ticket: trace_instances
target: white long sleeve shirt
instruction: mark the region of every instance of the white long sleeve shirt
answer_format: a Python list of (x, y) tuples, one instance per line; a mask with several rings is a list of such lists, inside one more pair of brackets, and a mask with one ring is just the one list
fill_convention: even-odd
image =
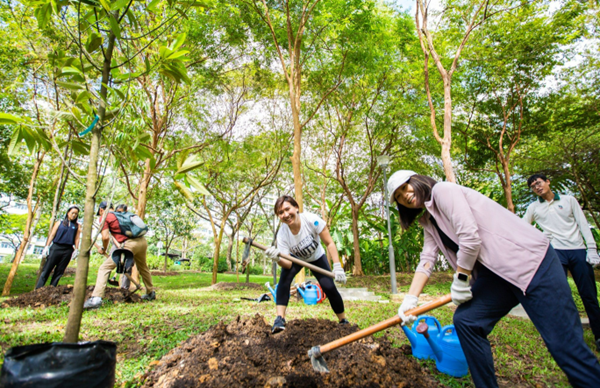
[(551, 243), (554, 248), (564, 250), (585, 249), (596, 248), (596, 244), (585, 216), (578, 202), (573, 196), (567, 195), (560, 196), (556, 193), (553, 201), (546, 201), (541, 197), (536, 201), (529, 205), (523, 218), (529, 223), (536, 222), (543, 230), (545, 235), (551, 239)]

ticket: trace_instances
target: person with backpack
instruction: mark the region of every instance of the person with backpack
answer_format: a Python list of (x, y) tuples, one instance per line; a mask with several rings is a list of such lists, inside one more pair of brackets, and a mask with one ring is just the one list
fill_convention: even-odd
[(77, 222), (79, 213), (79, 208), (74, 205), (69, 207), (63, 220), (55, 223), (47, 240), (47, 244), (42, 251), (42, 256), (46, 256), (47, 260), (43, 268), (35, 288), (37, 289), (44, 286), (51, 272), (54, 270), (50, 285), (56, 287), (71, 259), (77, 257), (80, 237), (80, 224)]
[[(142, 296), (142, 300), (151, 301), (156, 299), (155, 291), (153, 289), (152, 278), (146, 261), (147, 247), (147, 242), (144, 236), (147, 229), (139, 217), (131, 213), (125, 212), (116, 213), (112, 211), (108, 211), (102, 230), (102, 247), (97, 251), (101, 254), (105, 254), (112, 235), (113, 241), (119, 245), (112, 250), (119, 248), (126, 249), (132, 252), (134, 257), (134, 261), (143, 280), (146, 290), (146, 294)], [(91, 298), (84, 303), (84, 308), (87, 309), (97, 308), (101, 306), (105, 291), (108, 279), (112, 270), (117, 269), (117, 265), (113, 260), (111, 255), (110, 255), (99, 268), (95, 287)], [(108, 206), (104, 200), (100, 205), (97, 214), (101, 219), (107, 208), (112, 209), (112, 205)]]
[[(136, 288), (136, 286), (130, 282), (128, 277), (122, 274), (117, 282), (116, 275), (108, 281), (108, 284), (133, 292)], [(139, 276), (139, 272), (134, 264), (132, 268), (131, 268), (129, 272), (131, 277), (138, 285), (140, 281)], [(128, 213), (128, 208), (126, 204), (119, 204), (115, 209), (115, 213)]]

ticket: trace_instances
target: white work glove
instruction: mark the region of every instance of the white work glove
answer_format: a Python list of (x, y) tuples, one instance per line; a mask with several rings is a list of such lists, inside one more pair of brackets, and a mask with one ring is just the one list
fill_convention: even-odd
[(272, 246), (268, 248), (267, 248), (265, 252), (268, 258), (278, 263), (280, 261), (280, 257), (279, 256), (280, 252), (276, 247)]
[(78, 257), (79, 251), (78, 249), (75, 249), (72, 254), (71, 259), (72, 260), (73, 260)]
[(457, 305), (457, 306), (468, 301), (472, 299), (472, 294), (470, 285), (469, 280), (460, 280), (458, 277), (458, 273), (455, 273), (453, 278), (454, 278), (453, 282), (451, 286), (451, 295), (453, 303)]
[(341, 264), (341, 263), (338, 262), (333, 264), (333, 272), (335, 276), (335, 281), (341, 283), (346, 283), (346, 276)]
[(591, 248), (587, 250), (587, 255), (586, 260), (590, 265), (595, 266), (599, 264), (600, 264), (600, 257), (598, 254), (596, 249), (592, 248)]
[(408, 325), (408, 326), (412, 325), (417, 318), (416, 316), (412, 315), (405, 316), (404, 313), (409, 310), (413, 309), (417, 307), (418, 297), (408, 294), (407, 294), (404, 299), (398, 310), (398, 315), (403, 321), (401, 325)]
[(50, 248), (49, 246), (45, 246), (42, 251), (41, 256), (42, 258), (46, 258), (49, 254), (49, 248)]

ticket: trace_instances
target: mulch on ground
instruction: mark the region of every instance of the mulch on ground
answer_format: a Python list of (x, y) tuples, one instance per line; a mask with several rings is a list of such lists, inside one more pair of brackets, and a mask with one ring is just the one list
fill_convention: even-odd
[(423, 367), (410, 356), (410, 347), (392, 348), (390, 342), (383, 338), (374, 339), (369, 337), (326, 353), (324, 357), (331, 373), (319, 373), (314, 371), (306, 352), (315, 345), (322, 345), (360, 329), (356, 326), (340, 326), (337, 322), (320, 319), (296, 320), (289, 321), (284, 332), (272, 335), (270, 331), (270, 324), (259, 314), (250, 318), (238, 318), (229, 325), (221, 324), (215, 325), (205, 332), (189, 339), (166, 355), (143, 377), (144, 387), (176, 388), (183, 387), (383, 387), (440, 387)]
[(238, 290), (247, 289), (264, 289), (264, 285), (262, 285), (255, 283), (247, 283), (225, 282), (220, 282), (208, 287), (208, 289), (218, 291)]
[[(48, 286), (5, 300), (0, 307), (38, 307), (42, 308), (54, 305), (58, 305), (64, 302), (69, 304), (72, 299), (73, 285), (65, 285), (56, 287)], [(123, 289), (107, 287), (105, 293), (104, 302), (123, 303), (136, 303), (141, 302), (141, 298), (139, 292), (128, 297), (129, 291)], [(86, 300), (91, 296), (94, 286), (88, 286), (86, 292)]]

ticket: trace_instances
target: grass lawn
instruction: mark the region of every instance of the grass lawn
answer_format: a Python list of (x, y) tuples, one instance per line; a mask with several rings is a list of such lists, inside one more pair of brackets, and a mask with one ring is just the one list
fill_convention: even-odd
[[(157, 360), (188, 337), (200, 333), (220, 321), (229, 322), (239, 315), (263, 314), (269, 322), (275, 318), (275, 309), (272, 302), (259, 303), (238, 300), (242, 296), (255, 298), (267, 290), (233, 291), (219, 291), (205, 290), (211, 284), (211, 273), (182, 273), (176, 276), (152, 276), (157, 290), (157, 300), (151, 303), (129, 304), (105, 304), (101, 309), (84, 312), (80, 334), (82, 340), (110, 340), (118, 343), (117, 386), (132, 387), (139, 385), (141, 375)], [(566, 378), (550, 356), (532, 323), (524, 319), (504, 317), (490, 336), (500, 382), (505, 386), (568, 386)], [(68, 313), (68, 305), (43, 308), (0, 308), (0, 363), (7, 349), (13, 346), (62, 340)], [(363, 328), (397, 314), (398, 303), (345, 302), (349, 320)], [(336, 319), (329, 305), (307, 306), (292, 299), (287, 319), (312, 318)], [(11, 295), (15, 295), (33, 290), (37, 265), (24, 263), (19, 268)], [(387, 298), (388, 276), (349, 279), (347, 287), (365, 286)], [(427, 294), (439, 296), (449, 292), (451, 277), (442, 275), (424, 289)], [(401, 329), (397, 326), (377, 335), (386, 335), (397, 347), (408, 342)], [(445, 384), (455, 387), (471, 387), (470, 379), (456, 379), (436, 372), (435, 377)], [(433, 312), (443, 326), (452, 323), (453, 307), (447, 306)], [(399, 292), (406, 292), (413, 274), (398, 274)], [(9, 269), (9, 264), (0, 264), (0, 284), (4, 285)], [(250, 281), (261, 284), (273, 279), (269, 276), (251, 276)], [(236, 282), (236, 276), (219, 274), (218, 282)], [(95, 283), (97, 268), (90, 268), (88, 284)], [(589, 329), (585, 329), (585, 340), (592, 347), (594, 337)], [(71, 275), (63, 278), (60, 284), (72, 284), (75, 278)], [(424, 362), (434, 371), (434, 362)]]

